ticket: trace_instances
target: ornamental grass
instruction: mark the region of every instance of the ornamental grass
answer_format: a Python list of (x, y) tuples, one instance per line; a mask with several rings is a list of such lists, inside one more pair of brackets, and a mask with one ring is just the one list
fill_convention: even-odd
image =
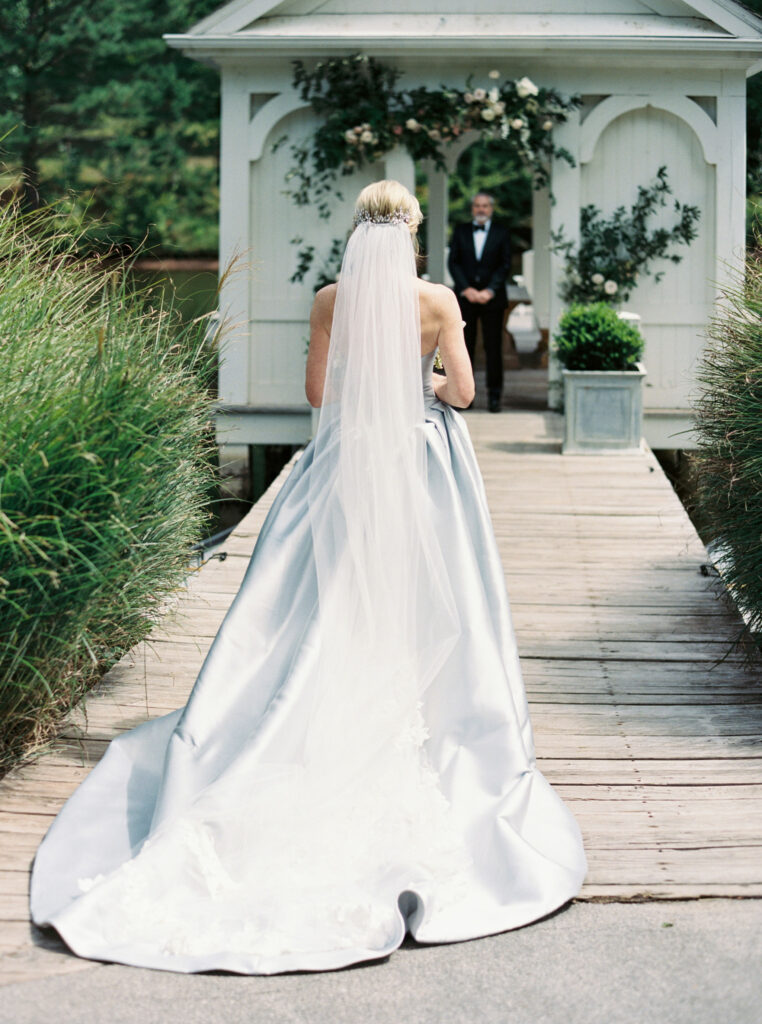
[(105, 268), (103, 260), (76, 258), (77, 241), (54, 206), (23, 214), (16, 203), (0, 211), (0, 745), (0, 774), (49, 739), (61, 718), (116, 660), (149, 632), (166, 600), (181, 586), (189, 568), (189, 546), (200, 538), (210, 518), (209, 503), (215, 474), (214, 441), (211, 416), (217, 343), (206, 343), (207, 317), (183, 326), (177, 310), (153, 298), (161, 292), (131, 287), (127, 260)]
[(736, 639), (736, 648), (746, 656), (757, 660), (762, 636), (762, 256), (757, 252), (748, 254), (745, 272), (730, 268), (731, 279), (714, 311), (706, 331), (708, 343), (696, 367), (697, 390), (694, 405), (698, 448), (690, 460), (695, 489), (694, 512), (702, 537), (712, 553), (728, 591), (744, 617), (747, 627)]

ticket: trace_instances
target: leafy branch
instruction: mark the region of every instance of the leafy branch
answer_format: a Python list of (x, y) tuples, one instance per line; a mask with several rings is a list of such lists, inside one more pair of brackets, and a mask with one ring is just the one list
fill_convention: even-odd
[[(551, 233), (551, 250), (566, 257), (565, 276), (560, 288), (560, 296), (566, 303), (626, 300), (637, 284), (640, 273), (650, 274), (653, 261), (662, 257), (679, 264), (683, 254), (669, 251), (671, 246), (681, 244), (687, 245), (696, 237), (700, 211), (698, 207), (674, 200), (673, 209), (679, 218), (671, 228), (660, 227), (649, 231), (648, 220), (660, 209), (667, 205), (666, 195), (673, 194), (667, 180), (666, 164), (658, 168), (655, 182), (649, 186), (638, 186), (638, 197), (628, 213), (622, 204), (607, 218), (602, 218), (600, 210), (593, 204), (585, 205), (580, 212), (580, 245), (564, 237), (563, 228)], [(653, 275), (656, 282), (660, 281), (666, 271), (661, 270)]]

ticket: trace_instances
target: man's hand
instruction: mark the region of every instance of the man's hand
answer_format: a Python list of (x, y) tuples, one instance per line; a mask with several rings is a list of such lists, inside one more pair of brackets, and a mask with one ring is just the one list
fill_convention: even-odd
[(491, 289), (486, 289), (478, 290), (470, 286), (461, 293), (466, 300), (474, 304), (484, 304), (490, 301), (495, 296)]

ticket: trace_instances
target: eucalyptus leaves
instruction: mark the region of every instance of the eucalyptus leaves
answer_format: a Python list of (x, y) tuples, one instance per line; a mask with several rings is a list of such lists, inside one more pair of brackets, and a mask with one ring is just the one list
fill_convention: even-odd
[[(672, 193), (667, 178), (666, 166), (662, 165), (657, 171), (656, 180), (650, 187), (639, 186), (637, 199), (628, 215), (624, 206), (619, 206), (609, 218), (603, 220), (600, 210), (593, 204), (585, 205), (580, 212), (580, 240), (578, 246), (563, 237), (563, 230), (551, 234), (551, 250), (566, 256), (565, 275), (559, 290), (561, 298), (568, 303), (608, 302), (614, 304), (627, 299), (637, 284), (640, 273), (650, 274), (649, 265), (654, 259), (665, 258), (675, 263), (681, 262), (682, 254), (668, 252), (673, 244), (689, 244), (697, 235), (696, 225), (701, 215), (698, 207), (674, 201), (674, 210), (679, 216), (677, 222), (669, 229), (662, 227), (649, 231), (647, 221), (661, 207), (667, 206), (666, 195)], [(658, 283), (664, 273), (663, 269), (653, 276)]]
[(415, 160), (431, 159), (440, 170), (446, 168), (443, 147), (473, 129), (486, 138), (501, 138), (515, 145), (531, 172), (536, 189), (549, 183), (549, 159), (556, 155), (574, 166), (572, 154), (553, 143), (552, 128), (564, 122), (581, 103), (581, 96), (565, 98), (554, 89), (537, 86), (528, 78), (502, 80), (499, 70), (489, 71), (492, 87), (473, 87), (470, 75), (464, 91), (443, 85), (435, 91), (422, 86), (409, 89), (396, 88), (401, 71), (360, 53), (351, 56), (320, 61), (310, 72), (301, 61), (294, 61), (294, 85), (323, 122), (304, 143), (290, 146), (295, 162), (287, 175), (290, 195), (299, 206), (315, 202), (321, 217), (329, 217), (337, 178), (378, 160), (397, 145), (404, 146)]

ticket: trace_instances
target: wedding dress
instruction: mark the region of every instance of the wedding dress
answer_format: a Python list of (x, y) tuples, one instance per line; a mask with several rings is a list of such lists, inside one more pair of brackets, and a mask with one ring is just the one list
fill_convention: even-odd
[(37, 925), (53, 925), (73, 951), (82, 957), (182, 972), (222, 969), (245, 974), (328, 969), (387, 956), (408, 932), (424, 944), (463, 940), (526, 925), (577, 895), (588, 868), (577, 821), (537, 768), (531, 726), (505, 584), (481, 476), (463, 415), (435, 397), (431, 381), (434, 352), (422, 356), (413, 246), (404, 220), (359, 222), (347, 245), (337, 293), (319, 425), (270, 507), (243, 579), (184, 707), (134, 728), (112, 740), (104, 756), (61, 809), (37, 850), (31, 878), (31, 917)]

